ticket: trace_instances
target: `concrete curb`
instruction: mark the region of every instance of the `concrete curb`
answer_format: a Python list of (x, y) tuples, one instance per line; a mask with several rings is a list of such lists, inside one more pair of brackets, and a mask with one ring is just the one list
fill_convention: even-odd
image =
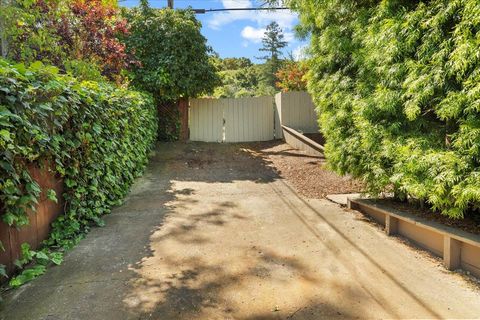
[(422, 248), (427, 250), (435, 255), (443, 258), (445, 267), (449, 270), (463, 269), (470, 272), (480, 278), (480, 236), (473, 234), (413, 215), (409, 213), (384, 206), (377, 203), (373, 200), (368, 199), (348, 198), (347, 205), (348, 209), (356, 210), (371, 217), (374, 220), (385, 227), (385, 231), (387, 235), (398, 235), (403, 236)]
[(332, 202), (341, 205), (342, 207), (346, 207), (348, 204), (348, 198), (355, 199), (362, 197), (360, 193), (349, 193), (347, 194), (331, 194), (326, 196), (326, 200), (327, 199)]

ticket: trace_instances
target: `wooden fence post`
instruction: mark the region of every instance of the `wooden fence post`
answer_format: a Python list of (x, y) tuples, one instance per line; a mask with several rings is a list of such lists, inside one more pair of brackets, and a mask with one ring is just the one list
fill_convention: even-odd
[[(20, 228), (10, 227), (0, 220), (0, 240), (5, 248), (5, 251), (0, 249), (0, 264), (7, 266), (7, 273), (9, 274), (15, 269), (14, 260), (21, 258), (21, 244), (26, 242), (34, 249), (38, 248), (41, 244), (43, 240), (47, 239), (51, 228), (51, 224), (64, 210), (63, 187), (63, 180), (54, 173), (52, 163), (45, 162), (43, 166), (36, 164), (30, 165), (28, 170), (31, 176), (39, 185), (42, 191), (37, 205), (36, 212), (29, 211), (29, 224)], [(50, 188), (56, 191), (58, 202), (56, 203), (47, 198), (46, 193)]]
[(180, 118), (180, 129), (179, 140), (182, 141), (186, 141), (189, 139), (188, 108), (188, 98), (181, 98), (178, 102), (178, 106)]
[(447, 235), (444, 235), (444, 242), (443, 255), (444, 263), (445, 267), (449, 270), (454, 270), (461, 267), (461, 244), (459, 240), (454, 239)]

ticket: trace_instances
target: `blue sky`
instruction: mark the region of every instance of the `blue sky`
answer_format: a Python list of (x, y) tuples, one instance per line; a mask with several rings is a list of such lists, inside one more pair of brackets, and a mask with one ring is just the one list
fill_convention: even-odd
[[(247, 57), (255, 61), (255, 57), (262, 55), (258, 50), (261, 46), (261, 40), (266, 26), (272, 21), (276, 21), (284, 31), (285, 37), (289, 44), (284, 50), (285, 56), (289, 51), (298, 56), (306, 42), (294, 38), (293, 28), (298, 21), (297, 15), (289, 10), (282, 10), (280, 11), (234, 11), (200, 14), (196, 16), (203, 24), (202, 32), (207, 39), (209, 45), (222, 57)], [(174, 0), (174, 8), (186, 8), (188, 7), (204, 9), (227, 8), (259, 7), (261, 2), (256, 0)], [(149, 0), (151, 6), (160, 8), (166, 6), (168, 0)], [(124, 0), (120, 2), (122, 6), (134, 6), (138, 4), (139, 0)]]

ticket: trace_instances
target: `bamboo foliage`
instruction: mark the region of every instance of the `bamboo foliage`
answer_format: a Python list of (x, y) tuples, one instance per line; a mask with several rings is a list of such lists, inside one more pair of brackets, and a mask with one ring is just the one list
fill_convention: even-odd
[(326, 152), (331, 166), (340, 173), (350, 173), (365, 180), (372, 194), (392, 189), (396, 195), (425, 201), (445, 215), (460, 219), (467, 210), (479, 207), (480, 201), (480, 2), (476, 0), (434, 0), (426, 2), (401, 0), (370, 1), (366, 0), (295, 0), (290, 3), (300, 14), (301, 24), (298, 31), (311, 34), (308, 87), (320, 114), (320, 125), (327, 139)]

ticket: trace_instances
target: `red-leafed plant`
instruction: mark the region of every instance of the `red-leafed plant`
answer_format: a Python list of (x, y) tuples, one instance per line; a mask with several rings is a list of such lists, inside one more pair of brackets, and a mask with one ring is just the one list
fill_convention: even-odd
[(306, 90), (307, 83), (305, 77), (307, 71), (307, 67), (302, 63), (293, 61), (288, 61), (284, 65), (276, 74), (277, 79), (276, 86), (284, 92), (291, 91), (302, 91)]
[(124, 35), (128, 33), (127, 22), (118, 15), (118, 11), (115, 5), (107, 3), (101, 0), (73, 0), (70, 4), (71, 12), (74, 18), (75, 23), (70, 23), (70, 32), (61, 34), (65, 43), (71, 43), (72, 55), (82, 60), (95, 59), (99, 65), (104, 75), (110, 78), (114, 78), (121, 73), (119, 72), (128, 66), (128, 57), (125, 51), (125, 45), (118, 40), (117, 35)]
[(112, 80), (118, 80), (120, 74), (131, 62), (125, 50), (125, 46), (118, 38), (128, 34), (127, 21), (121, 17), (115, 0), (110, 1), (100, 0), (34, 0), (30, 1), (16, 2), (4, 10), (3, 18), (7, 27), (5, 33), (8, 39), (8, 45), (7, 56), (13, 60), (28, 63), (40, 61), (55, 65), (64, 70), (71, 71), (81, 78), (95, 78), (96, 74), (105, 76)]

